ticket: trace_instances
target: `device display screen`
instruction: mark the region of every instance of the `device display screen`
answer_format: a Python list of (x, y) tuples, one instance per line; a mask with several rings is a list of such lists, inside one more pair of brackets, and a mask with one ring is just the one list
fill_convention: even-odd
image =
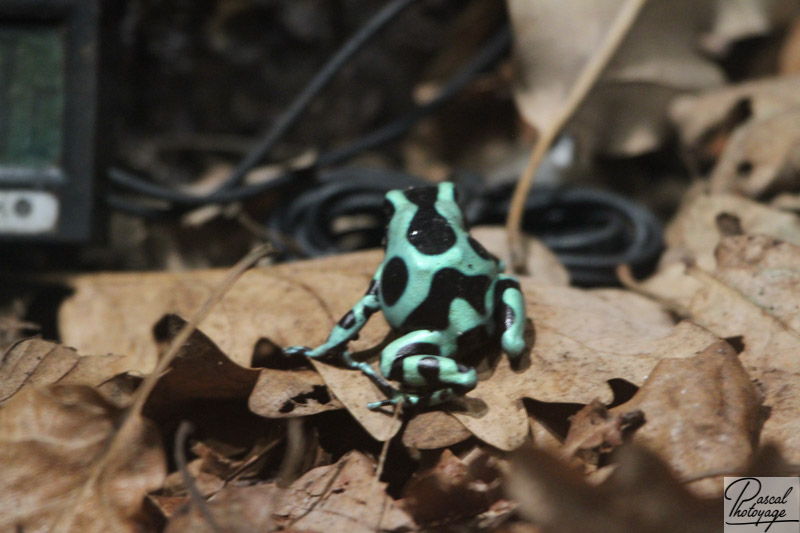
[(25, 170), (34, 171), (59, 165), (63, 148), (65, 57), (63, 33), (60, 27), (37, 25), (16, 25), (11, 27), (0, 27), (0, 181), (4, 173), (20, 176)]

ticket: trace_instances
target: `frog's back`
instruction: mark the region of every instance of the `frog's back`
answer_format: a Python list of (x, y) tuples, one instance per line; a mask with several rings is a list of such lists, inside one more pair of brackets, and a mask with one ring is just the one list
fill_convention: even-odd
[(465, 300), (460, 305), (468, 304), (475, 316), (466, 321), (477, 321), (491, 313), (489, 298), (490, 287), (501, 268), (499, 261), (470, 236), (464, 227), (463, 216), (454, 198), (452, 188), (444, 190), (440, 187), (398, 191), (387, 196), (394, 210), (387, 234), (387, 250), (380, 281), (381, 306), (389, 325), (402, 332), (421, 329), (444, 330), (459, 326), (451, 323), (451, 305), (455, 299)]

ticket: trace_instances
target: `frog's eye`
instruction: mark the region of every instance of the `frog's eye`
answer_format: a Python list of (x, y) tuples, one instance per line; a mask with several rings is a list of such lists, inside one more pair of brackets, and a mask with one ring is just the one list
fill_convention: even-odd
[(395, 210), (394, 204), (388, 199), (384, 199), (383, 208), (387, 221), (390, 220), (394, 216)]

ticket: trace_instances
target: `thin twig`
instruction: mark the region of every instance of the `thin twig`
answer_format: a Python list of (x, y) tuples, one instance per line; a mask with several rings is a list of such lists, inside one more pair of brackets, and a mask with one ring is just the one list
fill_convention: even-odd
[[(372, 484), (371, 492), (376, 492), (380, 478), (384, 468), (389, 446), (392, 439), (391, 437), (385, 441), (384, 441)], [(380, 531), (380, 527), (385, 513), (386, 505), (389, 495), (384, 492), (382, 502), (376, 527), (376, 531)], [(394, 410), (391, 422), (392, 426), (399, 416), (401, 409), (401, 403), (396, 403), (394, 406)]]
[(682, 318), (690, 317), (691, 313), (687, 306), (674, 299), (667, 298), (652, 291), (647, 288), (640, 282), (636, 280), (628, 264), (620, 264), (616, 269), (616, 274), (619, 281), (624, 287), (640, 295), (657, 302), (667, 310)]
[(145, 403), (161, 375), (167, 368), (194, 331), (218, 304), (236, 281), (260, 259), (272, 252), (273, 248), (269, 243), (256, 248), (231, 268), (228, 274), (219, 287), (208, 298), (194, 316), (184, 326), (173, 340), (167, 352), (160, 360), (154, 372), (148, 376), (137, 391), (136, 400), (129, 411), (128, 416), (140, 414)]
[[(316, 508), (318, 504), (327, 498), (334, 484), (349, 461), (347, 460), (343, 460), (334, 465), (335, 468), (330, 479), (326, 484), (323, 490), (319, 494), (319, 496), (313, 499), (312, 503), (298, 516), (289, 523), (286, 527), (287, 530), (292, 530), (295, 524), (308, 515)], [(310, 498), (312, 495), (308, 494)]]
[(227, 276), (209, 297), (193, 317), (186, 323), (172, 342), (168, 350), (160, 360), (155, 370), (145, 379), (137, 390), (134, 402), (128, 410), (117, 432), (111, 438), (105, 449), (91, 468), (80, 492), (75, 495), (73, 503), (65, 506), (65, 511), (57, 519), (51, 531), (58, 532), (70, 531), (76, 511), (94, 489), (111, 458), (123, 451), (138, 429), (137, 423), (144, 404), (161, 376), (197, 327), (205, 319), (238, 279), (261, 258), (272, 251), (271, 245), (264, 245), (256, 248), (231, 268)]
[(519, 273), (526, 273), (526, 264), (521, 233), (521, 225), (525, 201), (530, 191), (537, 169), (554, 140), (578, 108), (605, 68), (629, 31), (645, 4), (648, 0), (628, 0), (622, 7), (598, 50), (585, 66), (553, 121), (540, 132), (528, 163), (516, 187), (512, 198), (506, 226), (509, 242), (512, 271)]
[(278, 475), (278, 486), (282, 488), (286, 488), (294, 481), (294, 477), (304, 453), (305, 449), (305, 439), (303, 429), (303, 422), (302, 418), (290, 418), (288, 421), (286, 445), (286, 450)]
[(221, 529), (216, 522), (210, 509), (205, 499), (197, 487), (193, 477), (189, 471), (187, 461), (185, 450), (186, 441), (188, 437), (194, 430), (194, 426), (190, 421), (182, 420), (176, 433), (175, 441), (174, 458), (178, 467), (187, 490), (192, 504), (199, 509), (204, 519), (211, 530), (215, 533), (221, 533)]

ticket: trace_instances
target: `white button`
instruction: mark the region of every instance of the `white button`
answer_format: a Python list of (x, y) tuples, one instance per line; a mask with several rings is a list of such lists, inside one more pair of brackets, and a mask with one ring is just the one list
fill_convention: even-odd
[(11, 190), (0, 190), (0, 233), (31, 234), (48, 232), (55, 230), (58, 219), (59, 207), (58, 199), (52, 193), (39, 191)]

